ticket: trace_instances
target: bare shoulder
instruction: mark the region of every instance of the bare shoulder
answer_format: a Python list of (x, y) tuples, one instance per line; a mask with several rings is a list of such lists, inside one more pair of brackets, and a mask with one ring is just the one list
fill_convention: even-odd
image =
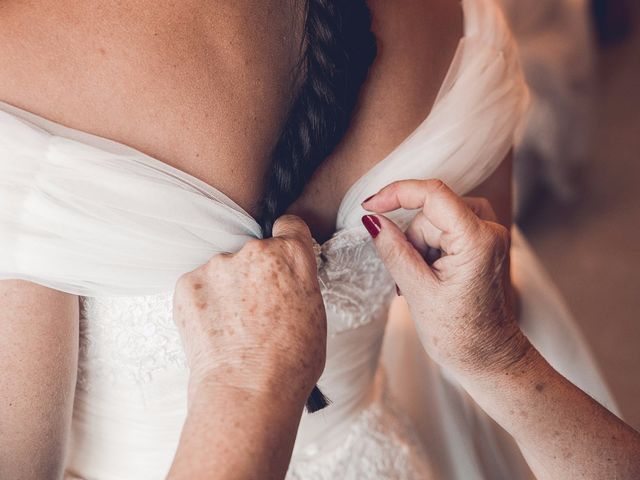
[[(373, 137), (377, 138), (373, 151), (366, 152), (367, 156), (378, 158), (397, 146), (428, 114), (452, 60), (459, 41), (463, 33), (463, 21), (460, 3), (456, 0), (370, 0), (373, 19), (373, 28), (379, 43), (379, 53), (362, 96), (358, 114), (354, 120), (350, 135), (345, 142), (345, 148), (358, 144), (357, 140), (361, 135), (369, 145)], [(357, 145), (358, 151), (362, 151), (363, 145)]]
[(378, 55), (362, 90), (357, 108), (348, 131), (338, 148), (319, 168), (300, 199), (290, 209), (304, 218), (314, 218), (319, 239), (332, 233), (339, 203), (350, 185), (382, 159), (413, 131), (428, 114), (451, 63), (463, 31), (463, 17), (460, 2), (456, 0), (369, 0), (374, 30), (378, 45)]
[(0, 58), (4, 59), (0, 72), (0, 99), (64, 125), (112, 139), (131, 146), (204, 180), (227, 193), (250, 211), (258, 189), (252, 180), (260, 181), (292, 96), (293, 66), (298, 58), (302, 31), (301, 0), (266, 0), (259, 2), (247, 0), (187, 0), (179, 2), (157, 2), (150, 0), (77, 0), (26, 2), (7, 0), (0, 3)]

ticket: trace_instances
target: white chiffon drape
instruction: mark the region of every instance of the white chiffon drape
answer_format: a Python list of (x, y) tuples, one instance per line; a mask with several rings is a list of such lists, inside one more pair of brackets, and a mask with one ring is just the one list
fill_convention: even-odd
[[(30, 279), (62, 291), (88, 296), (144, 294), (171, 290), (179, 274), (197, 267), (214, 253), (236, 251), (247, 238), (261, 238), (261, 231), (256, 221), (226, 195), (201, 181), (125, 145), (76, 130), (64, 128), (4, 103), (2, 117), (1, 221), (12, 227), (2, 229), (3, 251), (0, 275)], [(361, 201), (391, 181), (404, 178), (440, 178), (462, 194), (489, 176), (512, 146), (514, 126), (519, 124), (525, 102), (525, 86), (506, 30), (492, 8), (482, 7), (482, 0), (465, 6), (465, 33), (431, 113), (405, 141), (354, 184), (346, 194), (338, 211), (337, 229), (360, 227)]]
[[(206, 262), (213, 254), (237, 251), (247, 240), (263, 236), (258, 223), (227, 196), (206, 183), (126, 145), (61, 125), (0, 101), (0, 278), (19, 278), (81, 296), (81, 360), (74, 409), (74, 438), (69, 461), (68, 474), (80, 478), (162, 478), (170, 464), (186, 409), (186, 368), (179, 338), (171, 322), (171, 297), (176, 278)], [(362, 200), (390, 182), (407, 178), (441, 178), (462, 195), (481, 183), (497, 168), (512, 146), (527, 105), (528, 95), (512, 39), (501, 12), (493, 0), (464, 0), (465, 32), (430, 115), (401, 145), (354, 183), (341, 202), (334, 237), (316, 248), (321, 284), (329, 323), (328, 360), (320, 385), (334, 403), (317, 414), (303, 416), (288, 478), (349, 479), (436, 478), (465, 479), (528, 478), (516, 444), (496, 427), (458, 387), (422, 353), (409, 324), (401, 314), (391, 318), (383, 354), (387, 375), (381, 367), (380, 353), (394, 288), (360, 222)], [(518, 232), (514, 231), (514, 269), (523, 304), (521, 324), (551, 361), (607, 405), (614, 405), (582, 338), (558, 296)], [(399, 210), (388, 215), (403, 227), (412, 219), (413, 211)], [(411, 415), (413, 429), (408, 423), (398, 404)], [(419, 436), (427, 449), (423, 452), (413, 441)]]

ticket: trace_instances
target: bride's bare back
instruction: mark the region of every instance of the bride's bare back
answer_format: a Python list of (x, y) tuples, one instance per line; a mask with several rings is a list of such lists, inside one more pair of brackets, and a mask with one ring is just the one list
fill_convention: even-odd
[[(34, 5), (9, 1), (0, 4), (0, 57), (6, 60), (0, 73), (0, 99), (65, 125), (125, 143), (193, 175), (222, 190), (255, 217), (263, 189), (262, 180), (269, 165), (269, 156), (295, 90), (291, 73), (298, 58), (303, 25), (301, 0), (224, 1), (208, 2), (200, 0), (163, 5), (149, 1), (120, 3), (97, 0), (66, 2), (44, 1)], [(365, 88), (360, 109), (340, 149), (321, 167), (298, 203), (311, 206), (304, 209), (319, 239), (330, 235), (339, 203), (348, 186), (407, 136), (428, 113), (463, 30), (459, 2), (448, 0), (401, 0), (393, 2), (370, 1), (380, 51)]]
[(251, 210), (256, 199), (255, 180), (261, 178), (268, 165), (268, 153), (273, 145), (293, 90), (291, 71), (298, 57), (302, 23), (297, 0), (156, 2), (152, 1), (116, 2), (100, 0), (30, 2), (0, 2), (0, 58), (4, 59), (0, 79), (0, 99), (65, 125), (125, 143), (214, 185)]
[[(269, 156), (295, 90), (291, 73), (297, 59), (303, 23), (301, 0), (215, 1), (197, 0), (164, 4), (152, 1), (116, 2), (101, 0), (42, 1), (35, 3), (0, 1), (0, 99), (59, 123), (127, 144), (197, 177), (223, 191), (255, 217), (263, 189), (262, 180), (269, 166)], [(461, 9), (456, 0), (370, 0), (379, 52), (349, 131), (336, 152), (322, 164), (290, 211), (302, 215), (319, 241), (333, 233), (338, 206), (349, 186), (396, 146), (422, 121), (429, 111), (452, 58), (462, 30)], [(35, 478), (52, 477), (61, 470), (70, 422), (77, 361), (78, 329), (77, 297), (22, 281), (0, 281), (0, 367), (0, 425), (0, 477), (21, 478), (28, 464)]]

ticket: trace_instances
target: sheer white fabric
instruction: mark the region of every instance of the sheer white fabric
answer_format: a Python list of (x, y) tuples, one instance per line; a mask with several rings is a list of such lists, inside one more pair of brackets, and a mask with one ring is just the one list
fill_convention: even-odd
[[(246, 240), (262, 236), (258, 224), (234, 202), (206, 183), (122, 144), (60, 125), (0, 102), (0, 278), (21, 278), (81, 296), (81, 345), (73, 421), (73, 437), (66, 469), (68, 477), (94, 479), (163, 478), (172, 460), (186, 412), (187, 369), (180, 340), (171, 318), (172, 290), (179, 275), (206, 262), (215, 253), (237, 251)], [(333, 402), (327, 409), (302, 418), (288, 479), (330, 479), (527, 478), (517, 446), (478, 412), (476, 426), (469, 421), (477, 407), (415, 348), (415, 337), (399, 316), (390, 326), (393, 342), (385, 348), (384, 361), (390, 374), (386, 377), (379, 361), (389, 307), (394, 297), (394, 283), (382, 265), (360, 221), (362, 199), (396, 179), (439, 177), (463, 194), (490, 176), (509, 150), (527, 101), (527, 91), (503, 16), (492, 0), (464, 0), (465, 32), (431, 114), (398, 148), (354, 184), (340, 204), (337, 233), (317, 248), (318, 272), (329, 323), (328, 361), (319, 385)], [(608, 395), (579, 336), (573, 336), (571, 318), (553, 304), (544, 313), (550, 317), (538, 337), (554, 337), (559, 330), (566, 345), (558, 358), (573, 365), (603, 399)], [(548, 306), (546, 279), (537, 278), (520, 291), (527, 304)], [(404, 227), (414, 212), (398, 211), (389, 215)], [(539, 268), (532, 257), (515, 269)], [(412, 414), (417, 436), (402, 408)], [(542, 314), (525, 308), (524, 316)], [(411, 405), (420, 405), (422, 412), (411, 411)], [(516, 248), (525, 248), (516, 237)], [(394, 396), (404, 405), (397, 408)]]
[(172, 290), (178, 276), (197, 267), (213, 254), (238, 250), (248, 237), (260, 237), (260, 228), (252, 218), (221, 192), (190, 176), (124, 145), (83, 132), (68, 129), (2, 103), (2, 134), (0, 138), (0, 221), (3, 227), (0, 231), (0, 241), (4, 248), (0, 252), (1, 277), (25, 278), (61, 291), (87, 296), (144, 294)]

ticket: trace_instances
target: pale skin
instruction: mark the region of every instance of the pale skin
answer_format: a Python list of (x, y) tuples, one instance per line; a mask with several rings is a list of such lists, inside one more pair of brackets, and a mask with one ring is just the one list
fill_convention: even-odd
[[(35, 3), (6, 0), (0, 2), (0, 99), (64, 125), (122, 142), (195, 176), (223, 191), (252, 215), (256, 215), (271, 150), (294, 90), (290, 72), (297, 59), (302, 24), (298, 0), (230, 1), (192, 1), (169, 4), (148, 1), (114, 2), (99, 0), (45, 0)], [(333, 231), (339, 202), (349, 186), (403, 140), (429, 112), (463, 31), (459, 3), (448, 0), (401, 0), (395, 3), (371, 0), (374, 28), (381, 47), (346, 137), (333, 155), (326, 159), (290, 211), (303, 218), (318, 241), (326, 240)], [(8, 365), (0, 376), (0, 390), (5, 396), (0, 404), (0, 478), (59, 478), (62, 473), (66, 444), (69, 435), (77, 361), (78, 327), (78, 297), (22, 281), (0, 280), (2, 311), (0, 322), (0, 365)], [(504, 223), (509, 224), (510, 165), (507, 161), (481, 189), (503, 213)], [(44, 362), (32, 352), (55, 351), (57, 362)], [(408, 48), (420, 43), (424, 48)]]

